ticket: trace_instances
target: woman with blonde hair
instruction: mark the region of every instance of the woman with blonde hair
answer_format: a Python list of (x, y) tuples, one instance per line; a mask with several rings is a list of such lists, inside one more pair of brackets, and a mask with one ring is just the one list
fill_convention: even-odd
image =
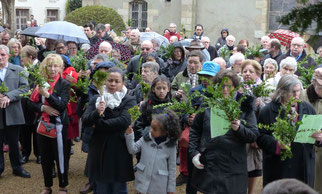
[(22, 48), (22, 46), (19, 40), (15, 38), (14, 38), (10, 39), (10, 40), (7, 45), (10, 50), (10, 55), (11, 55), (9, 59), (9, 62), (16, 65), (21, 65), (20, 58), (20, 52)]
[(67, 139), (67, 130), (69, 121), (67, 116), (67, 112), (66, 108), (69, 100), (70, 90), (70, 84), (60, 76), (64, 67), (62, 57), (56, 54), (49, 54), (40, 65), (40, 71), (47, 81), (44, 87), (37, 85), (34, 90), (31, 96), (31, 105), (35, 112), (37, 112), (40, 118), (37, 130), (38, 134), (38, 142), (41, 158), (41, 162), (45, 186), (41, 194), (51, 194), (53, 185), (52, 174), (52, 164), (56, 161), (58, 170), (59, 188), (59, 194), (67, 193), (66, 187), (68, 184), (68, 174), (70, 150), (71, 143)]

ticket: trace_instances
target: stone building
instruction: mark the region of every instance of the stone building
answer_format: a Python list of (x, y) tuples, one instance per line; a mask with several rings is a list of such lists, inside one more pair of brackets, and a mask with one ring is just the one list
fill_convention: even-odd
[[(63, 20), (65, 16), (65, 11), (66, 1), (68, 0), (15, 0), (16, 22), (16, 29), (23, 29), (26, 27), (27, 23), (30, 19), (30, 15), (34, 15), (34, 17), (37, 21), (37, 25), (41, 25), (49, 21), (56, 21)], [(1, 3), (0, 6), (1, 8)]]
[(201, 23), (204, 27), (205, 35), (209, 36), (213, 45), (219, 36), (222, 28), (228, 28), (231, 34), (235, 36), (237, 41), (241, 39), (247, 39), (251, 42), (258, 42), (260, 37), (279, 28), (285, 28), (277, 22), (280, 16), (288, 12), (296, 5), (296, 0), (207, 0), (83, 0), (83, 6), (90, 5), (101, 5), (113, 8), (122, 16), (126, 24), (130, 18), (134, 26), (143, 29), (148, 26), (161, 34), (165, 28), (168, 28), (170, 22), (176, 23), (179, 30), (186, 29), (186, 34), (188, 37), (193, 33), (195, 25)]

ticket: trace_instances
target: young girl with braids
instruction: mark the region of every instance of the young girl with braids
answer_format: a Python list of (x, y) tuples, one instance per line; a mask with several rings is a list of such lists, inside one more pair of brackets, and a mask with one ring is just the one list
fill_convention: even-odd
[(135, 179), (135, 187), (137, 192), (141, 194), (151, 193), (158, 194), (172, 194), (175, 192), (176, 182), (176, 153), (177, 141), (180, 135), (179, 117), (171, 110), (168, 110), (166, 114), (153, 115), (151, 125), (149, 128), (149, 133), (140, 138), (137, 142), (134, 142), (134, 135), (132, 127), (130, 125), (125, 133), (125, 137), (128, 150), (130, 154), (141, 152), (141, 157), (140, 162), (136, 165), (137, 169)]

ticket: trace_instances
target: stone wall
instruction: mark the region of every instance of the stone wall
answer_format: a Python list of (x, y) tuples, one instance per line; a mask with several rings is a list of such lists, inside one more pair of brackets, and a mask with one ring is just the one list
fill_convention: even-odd
[[(227, 1), (219, 0), (173, 0), (169, 1), (161, 0), (145, 0), (148, 4), (148, 26), (157, 32), (162, 33), (165, 28), (168, 28), (170, 22), (176, 23), (179, 31), (182, 25), (187, 31), (187, 36), (190, 37), (193, 33), (195, 25), (199, 23), (203, 25), (205, 30), (205, 35), (209, 36), (214, 45), (220, 34), (221, 29), (225, 27), (229, 29), (231, 34), (235, 36), (237, 42), (241, 39), (247, 39), (251, 42), (255, 43), (259, 43), (259, 38), (268, 33), (268, 13), (270, 4), (270, 0), (231, 0)], [(96, 2), (100, 1), (99, 5), (101, 5), (113, 8), (122, 16), (125, 23), (127, 23), (129, 17), (129, 4), (132, 0), (83, 0), (83, 5), (88, 5), (99, 4)]]

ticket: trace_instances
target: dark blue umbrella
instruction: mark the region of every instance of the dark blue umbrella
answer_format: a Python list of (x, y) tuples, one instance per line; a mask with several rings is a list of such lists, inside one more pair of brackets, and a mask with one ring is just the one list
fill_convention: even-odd
[(38, 37), (38, 35), (34, 34), (41, 28), (39, 27), (29, 27), (27, 28), (20, 32), (22, 33), (19, 34), (23, 35), (35, 37)]

